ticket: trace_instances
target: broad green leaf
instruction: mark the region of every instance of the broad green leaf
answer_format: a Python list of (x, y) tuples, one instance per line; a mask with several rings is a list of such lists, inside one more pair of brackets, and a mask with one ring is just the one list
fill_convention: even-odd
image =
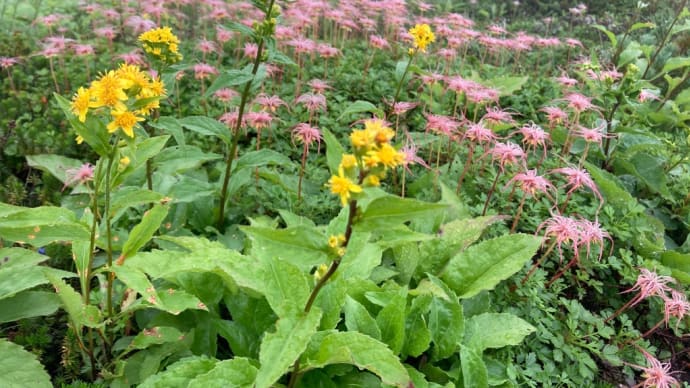
[(656, 28), (656, 24), (655, 24), (651, 22), (638, 22), (636, 23), (635, 23), (630, 27), (629, 32), (632, 32), (640, 29), (647, 28)]
[(461, 346), (460, 355), (464, 387), (481, 388), (488, 388), (488, 372), (480, 352), (470, 347), (465, 346)]
[(664, 66), (662, 70), (663, 73), (668, 73), (677, 69), (685, 68), (690, 66), (690, 57), (671, 57), (665, 61)]
[(56, 294), (48, 292), (38, 291), (25, 291), (8, 298), (0, 299), (0, 323), (10, 322), (32, 317), (50, 315), (54, 313), (60, 306), (60, 299)]
[(2, 248), (0, 251), (0, 299), (13, 296), (23, 291), (48, 282), (43, 272), (48, 272), (58, 278), (75, 276), (72, 272), (67, 272), (52, 268), (37, 265), (50, 258), (26, 249), (18, 248)]
[(376, 199), (371, 202), (363, 213), (356, 226), (360, 231), (374, 231), (381, 228), (389, 228), (402, 223), (427, 215), (442, 212), (447, 209), (447, 205), (443, 204), (431, 203), (424, 202), (413, 199), (403, 198), (392, 195), (387, 195)]
[(667, 250), (660, 254), (660, 259), (661, 263), (672, 270), (672, 275), (684, 284), (690, 284), (690, 254)]
[(408, 66), (410, 62), (410, 59), (405, 60), (397, 61), (394, 74), (395, 78), (396, 84), (400, 84), (403, 83), (403, 76), (405, 76), (405, 70)]
[(223, 88), (242, 85), (253, 80), (253, 76), (250, 66), (245, 66), (242, 70), (232, 69), (224, 72), (219, 75), (209, 87), (206, 93), (207, 97), (211, 95), (216, 91)]
[(592, 178), (593, 178), (606, 202), (611, 204), (614, 208), (621, 209), (637, 204), (637, 202), (628, 191), (623, 188), (617, 181), (615, 176), (591, 164), (586, 162), (585, 165)]
[(0, 248), (0, 270), (3, 270), (13, 268), (21, 268), (33, 266), (49, 259), (49, 257), (28, 249), (16, 247), (9, 247), (7, 248)]
[(430, 295), (419, 295), (413, 299), (411, 305), (406, 313), (405, 326), (405, 338), (404, 345), (401, 352), (401, 358), (403, 359), (409, 356), (414, 357), (418, 357), (428, 350), (431, 342), (431, 332), (427, 324), (426, 316), (429, 311), (432, 298)]
[(602, 25), (595, 25), (591, 26), (603, 32), (608, 38), (610, 42), (613, 49), (617, 47), (618, 42), (615, 34)]
[(153, 305), (161, 305), (155, 288), (146, 275), (139, 269), (130, 267), (125, 262), (125, 265), (116, 265), (111, 268), (117, 279), (124, 283), (127, 287), (132, 289), (142, 296), (144, 300)]
[[(146, 349), (137, 352), (128, 358), (124, 366), (124, 374), (119, 381), (121, 385), (128, 387), (134, 385), (138, 387), (143, 381), (157, 373), (165, 359), (173, 355), (180, 356), (188, 355), (190, 345), (192, 336), (188, 336), (181, 340), (172, 342), (168, 342), (160, 345), (154, 345)], [(176, 385), (167, 385), (169, 387)], [(160, 387), (162, 385), (154, 385)]]
[(257, 367), (254, 365), (255, 361), (246, 358), (236, 357), (232, 359), (219, 361), (215, 365), (213, 369), (203, 374), (200, 374), (189, 383), (188, 388), (230, 387), (252, 387), (257, 375)]
[(669, 191), (666, 185), (666, 174), (660, 174), (659, 171), (663, 171), (664, 166), (667, 162), (663, 159), (643, 152), (638, 152), (632, 155), (631, 155), (629, 160), (634, 169), (631, 173), (632, 173), (639, 178), (654, 192), (662, 195), (666, 197), (670, 195)]
[(511, 276), (520, 270), (529, 259), (534, 255), (541, 244), (541, 239), (532, 235), (519, 234), (505, 235), (479, 243), (458, 254), (451, 259), (440, 278), (463, 299), (471, 297), (483, 290), (491, 290), (501, 281)]
[(149, 125), (154, 128), (160, 129), (166, 133), (170, 133), (173, 137), (178, 145), (185, 145), (186, 143), (184, 134), (183, 129), (177, 118), (170, 116), (162, 116), (164, 117), (159, 117), (157, 121), (149, 122)]
[(0, 374), (2, 382), (2, 386), (6, 388), (23, 388), (27, 387), (38, 388), (51, 388), (52, 384), (49, 376), (46, 372), (44, 368), (37, 359), (35, 355), (25, 350), (20, 346), (0, 337), (0, 340), (0, 370)]
[(172, 174), (178, 172), (182, 172), (200, 167), (205, 162), (222, 159), (221, 155), (210, 153), (192, 145), (179, 146), (169, 147), (161, 151), (154, 159), (154, 166), (160, 173), (167, 174)]
[(352, 332), (356, 331), (369, 336), (380, 341), (381, 337), (381, 332), (375, 320), (364, 306), (348, 295), (345, 302), (344, 308), (345, 320), (345, 324), (348, 330)]
[(268, 302), (279, 317), (283, 317), (291, 311), (298, 310), (304, 307), (311, 292), (309, 280), (304, 273), (297, 267), (284, 260), (277, 259), (266, 260), (265, 265), (265, 270), (266, 298)]
[(36, 168), (49, 173), (59, 180), (60, 182), (65, 183), (69, 177), (68, 170), (78, 168), (84, 164), (82, 161), (58, 155), (50, 154), (44, 154), (42, 155), (27, 155), (26, 157), (28, 165), (34, 168)]
[[(681, 24), (679, 23), (675, 25), (674, 25), (669, 34), (669, 38), (670, 37), (679, 33), (684, 32), (690, 30), (690, 19), (685, 19), (685, 23)], [(688, 8), (684, 9), (684, 12), (688, 10), (686, 9)]]
[(376, 317), (376, 321), (381, 331), (381, 340), (388, 345), (395, 354), (400, 353), (405, 339), (405, 324), (407, 297), (407, 289), (401, 289), (392, 297)]
[(302, 226), (282, 229), (277, 229), (249, 226), (243, 226), (239, 228), (252, 241), (251, 255), (269, 260), (278, 257), (296, 266), (304, 271), (310, 270), (313, 266), (326, 262), (327, 254), (327, 237), (315, 228)]
[(366, 369), (376, 374), (384, 384), (405, 388), (409, 387), (411, 382), (409, 375), (397, 356), (383, 343), (362, 333), (354, 332), (325, 331), (317, 334), (312, 340), (303, 357), (302, 372), (335, 364), (349, 364), (354, 365), (361, 369)]
[(529, 79), (529, 76), (498, 76), (485, 81), (484, 84), (486, 86), (498, 89), (500, 92), (500, 96), (508, 96), (512, 95), (516, 92), (521, 89), (524, 84), (526, 84)]
[(160, 193), (141, 188), (131, 187), (124, 187), (113, 193), (111, 202), (110, 213), (112, 215), (111, 219), (115, 220), (119, 218), (123, 212), (127, 209), (154, 202), (160, 201), (164, 196)]
[(173, 327), (160, 326), (162, 327), (153, 327), (149, 329), (143, 329), (132, 341), (129, 346), (130, 349), (144, 349), (153, 345), (162, 344), (168, 342), (174, 342), (178, 341), (183, 337), (183, 333)]
[(350, 280), (345, 280), (334, 276), (321, 290), (316, 298), (314, 305), (320, 308), (323, 314), (319, 328), (322, 330), (326, 330), (335, 328), (341, 320), (341, 311), (345, 303), (349, 288)]
[(369, 278), (373, 270), (381, 264), (381, 260), (383, 249), (376, 244), (368, 242), (372, 234), (355, 231), (351, 235), (346, 252), (341, 261), (340, 266), (335, 276), (338, 278), (357, 278), (364, 279)]
[(335, 175), (338, 171), (338, 167), (341, 161), (342, 155), (346, 152), (342, 146), (338, 141), (336, 137), (326, 128), (322, 128), (322, 135), (324, 139), (326, 146), (326, 154), (327, 164), (331, 173)]
[(202, 375), (212, 370), (217, 365), (217, 360), (203, 356), (192, 356), (180, 360), (167, 367), (166, 370), (155, 374), (147, 378), (139, 387), (142, 388), (159, 388), (182, 387), (187, 387), (190, 382), (198, 376)]
[(265, 335), (260, 347), (259, 360), (261, 364), (256, 376), (255, 387), (260, 388), (269, 388), (283, 375), (289, 371), (291, 365), (304, 352), (311, 338), (316, 332), (322, 314), (320, 309), (313, 308), (308, 314), (298, 310), (279, 319), (276, 323), (276, 330)]
[(0, 235), (4, 239), (10, 241), (23, 242), (40, 247), (58, 241), (67, 241), (88, 240), (90, 236), (89, 228), (77, 221), (73, 212), (64, 208), (45, 206), (34, 208), (21, 208), (0, 203)]
[(238, 158), (234, 168), (234, 170), (238, 170), (249, 167), (257, 167), (267, 165), (277, 165), (288, 166), (293, 163), (289, 158), (282, 154), (269, 149), (262, 149), (257, 151), (251, 151), (242, 155), (242, 156)]
[(231, 137), (231, 131), (226, 125), (217, 120), (204, 116), (188, 116), (177, 121), (185, 128), (205, 136), (212, 136), (221, 140), (226, 144), (230, 144), (232, 140)]
[(101, 317), (100, 312), (96, 306), (84, 304), (81, 297), (71, 286), (67, 284), (58, 277), (46, 271), (45, 275), (48, 279), (55, 289), (57, 294), (61, 300), (64, 308), (72, 321), (78, 328), (83, 326), (95, 328), (102, 326)]
[(316, 227), (315, 223), (310, 219), (308, 217), (300, 216), (296, 214), (284, 209), (280, 209), (278, 212), (288, 228), (291, 227), (303, 226), (310, 227)]
[(508, 346), (520, 344), (526, 336), (536, 331), (537, 329), (522, 319), (512, 314), (504, 313), (483, 313), (469, 318), (466, 322), (466, 330), (463, 344), (481, 353), (487, 348), (496, 349)]
[(392, 248), (412, 242), (417, 242), (431, 240), (435, 238), (434, 235), (423, 233), (419, 233), (410, 229), (410, 228), (403, 224), (398, 224), (396, 226), (382, 230), (377, 231), (375, 239), (377, 245), (384, 249)]
[(54, 96), (59, 106), (65, 115), (67, 120), (78, 135), (82, 136), (85, 142), (97, 153), (103, 157), (107, 156), (111, 147), (109, 143), (110, 136), (107, 131), (102, 121), (90, 115), (84, 123), (80, 122), (76, 116), (72, 113), (70, 106), (72, 102), (54, 92)]
[(380, 118), (384, 116), (384, 112), (380, 109), (370, 102), (361, 100), (357, 100), (344, 109), (340, 116), (337, 119), (337, 121), (341, 121), (344, 117), (356, 113), (368, 112)]
[(165, 205), (157, 204), (152, 208), (145, 212), (140, 223), (135, 226), (130, 233), (128, 238), (124, 245), (122, 252), (117, 262), (121, 264), (127, 258), (131, 256), (144, 246), (156, 232), (167, 215), (169, 208)]
[(204, 181), (184, 175), (180, 177), (169, 177), (172, 181), (170, 186), (166, 189), (158, 188), (157, 191), (164, 193), (176, 203), (187, 203), (192, 202), (214, 195), (217, 191), (216, 186), (215, 186), (207, 181)]
[[(443, 298), (434, 296), (431, 303), (428, 320), (428, 325), (434, 345), (432, 356), (434, 360), (439, 360), (447, 358), (455, 354), (458, 345), (464, 336), (465, 324), (462, 306), (452, 291), (446, 290), (451, 293), (447, 298)], [(440, 283), (441, 279), (434, 279), (431, 283)]]

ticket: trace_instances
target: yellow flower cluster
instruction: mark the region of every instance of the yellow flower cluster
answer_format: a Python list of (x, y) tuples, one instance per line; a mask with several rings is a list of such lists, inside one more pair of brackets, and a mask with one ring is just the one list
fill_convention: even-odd
[(179, 40), (172, 32), (171, 27), (163, 27), (147, 31), (141, 34), (138, 39), (140, 41), (145, 52), (156, 59), (168, 64), (172, 64), (182, 60), (182, 56), (178, 51)]
[(341, 234), (342, 235), (332, 235), (329, 237), (328, 244), (329, 247), (333, 253), (340, 257), (344, 256), (346, 251), (345, 244), (346, 240), (345, 236)]
[[(133, 128), (139, 122), (144, 121), (144, 117), (159, 107), (159, 99), (166, 94), (164, 85), (160, 79), (152, 78), (137, 66), (123, 64), (116, 70), (112, 70), (102, 75), (91, 83), (88, 89), (80, 87), (75, 94), (71, 102), (71, 110), (81, 122), (85, 122), (88, 114), (94, 111), (108, 111), (111, 120), (107, 126), (108, 133), (112, 133), (120, 129), (129, 137), (134, 137)], [(78, 138), (78, 143), (83, 139)]]
[(393, 130), (385, 125), (385, 121), (378, 119), (373, 119), (364, 121), (364, 129), (354, 130), (349, 137), (355, 153), (343, 155), (338, 169), (338, 174), (331, 177), (327, 184), (333, 194), (339, 195), (343, 206), (347, 204), (353, 194), (357, 194), (362, 192), (361, 184), (372, 186), (380, 186), (380, 180), (386, 176), (387, 170), (403, 164), (405, 158), (403, 153), (395, 149), (390, 143), (395, 134)]
[(435, 36), (428, 24), (418, 24), (408, 31), (412, 36), (414, 40), (414, 47), (422, 52), (426, 52), (426, 47), (431, 43), (435, 41)]

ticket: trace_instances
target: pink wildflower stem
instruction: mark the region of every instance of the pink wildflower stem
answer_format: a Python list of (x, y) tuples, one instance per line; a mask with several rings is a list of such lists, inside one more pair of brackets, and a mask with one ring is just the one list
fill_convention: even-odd
[(632, 298), (622, 306), (618, 309), (610, 316), (604, 320), (604, 323), (606, 323), (620, 315), (621, 313), (631, 306), (636, 299), (637, 298)]
[(590, 143), (588, 142), (585, 143), (585, 147), (584, 149), (578, 165), (578, 168), (582, 169), (583, 166), (589, 151)]
[(557, 273), (556, 273), (546, 285), (547, 289), (549, 287), (558, 279), (570, 268), (577, 263), (578, 259), (577, 255), (564, 267)]
[(60, 94), (60, 90), (55, 72), (54, 67), (53, 61), (52, 57), (49, 57), (49, 67), (52, 79), (53, 79), (54, 85), (58, 94)]
[(517, 214), (515, 216), (513, 223), (511, 227), (510, 233), (514, 233), (516, 229), (518, 222), (520, 219), (523, 210), (524, 202), (525, 204), (526, 195), (523, 195), (520, 202), (517, 210)]
[(534, 272), (542, 263), (554, 249), (557, 243), (557, 239), (554, 239), (547, 249), (537, 262), (536, 261), (522, 280), (521, 283), (524, 284)]
[(462, 172), (458, 180), (458, 182), (456, 190), (456, 194), (459, 194), (464, 178), (466, 175), (472, 162), (474, 150), (474, 145), (472, 144), (471, 143), (468, 151), (468, 155)]
[(658, 322), (651, 328), (643, 334), (642, 335), (641, 337), (644, 338), (648, 337), (650, 335), (660, 327), (665, 321), (665, 319), (663, 318)]
[(302, 183), (305, 169), (307, 153), (308, 151), (308, 144), (309, 143), (305, 142), (303, 148), (303, 152), (301, 160), (301, 165), (299, 178), (298, 183), (298, 201), (301, 200), (301, 195)]
[(566, 196), (565, 200), (561, 206), (561, 207), (559, 210), (562, 215), (565, 211), (572, 194), (572, 191), (569, 191)]
[(487, 195), (487, 199), (486, 199), (482, 213), (482, 217), (483, 216), (485, 215), (488, 208), (489, 203), (495, 190), (496, 186), (501, 174), (502, 170), (499, 169), (494, 180), (492, 185)]

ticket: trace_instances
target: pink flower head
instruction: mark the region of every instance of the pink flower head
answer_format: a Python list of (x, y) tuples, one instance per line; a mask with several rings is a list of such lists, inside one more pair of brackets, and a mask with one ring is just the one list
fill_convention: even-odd
[(116, 10), (112, 8), (107, 8), (109, 9), (104, 9), (103, 8), (102, 13), (105, 18), (109, 20), (118, 20), (120, 17), (120, 13)]
[(525, 158), (525, 154), (523, 150), (520, 146), (516, 144), (511, 142), (505, 143), (500, 142), (496, 142), (492, 150), (490, 151), (492, 156), (492, 160), (498, 161), (501, 170), (505, 170), (505, 165), (513, 165), (519, 162), (524, 162)]
[(661, 276), (656, 273), (645, 268), (640, 268), (640, 273), (636, 282), (631, 289), (629, 289), (622, 292), (625, 293), (637, 291), (637, 295), (629, 302), (631, 307), (637, 304), (643, 300), (651, 296), (656, 296), (665, 298), (667, 292), (671, 291), (671, 288), (666, 284), (671, 283), (675, 283), (675, 281), (672, 277), (666, 276)]
[(306, 123), (300, 123), (293, 128), (292, 132), (292, 136), (293, 142), (296, 141), (300, 142), (308, 148), (312, 143), (317, 142), (319, 149), (322, 139), (322, 135), (319, 129), (310, 125)]
[(104, 38), (110, 41), (112, 41), (117, 35), (117, 33), (114, 27), (110, 26), (106, 26), (106, 27), (99, 28), (94, 31), (95, 35), (99, 37)]
[(591, 245), (595, 244), (599, 246), (599, 252), (598, 261), (603, 257), (604, 240), (607, 239), (611, 242), (611, 251), (613, 248), (613, 240), (608, 232), (604, 231), (598, 221), (590, 221), (586, 219), (580, 219), (579, 222), (581, 232), (579, 241), (577, 242), (578, 246), (587, 245), (587, 256), (589, 257), (591, 249)]
[(127, 64), (130, 65), (137, 65), (141, 66), (145, 64), (144, 58), (139, 50), (137, 49), (130, 52), (121, 54), (116, 57), (122, 60)]
[[(222, 115), (218, 120), (223, 123), (227, 126), (232, 129), (236, 128), (238, 123), (239, 113), (238, 111), (231, 111), (233, 112), (228, 112)], [(245, 128), (247, 124), (246, 115), (241, 120), (240, 128)]]
[(537, 229), (537, 234), (543, 227), (545, 240), (547, 237), (554, 238), (558, 248), (561, 262), (563, 258), (562, 245), (569, 242), (572, 243), (576, 256), (578, 255), (577, 244), (580, 238), (580, 227), (577, 221), (569, 217), (559, 215), (555, 215), (543, 222)]
[(202, 80), (208, 78), (212, 75), (218, 75), (218, 70), (214, 67), (206, 63), (198, 63), (193, 66), (194, 76), (196, 80)]
[(560, 84), (565, 87), (572, 87), (576, 85), (577, 85), (578, 81), (575, 79), (571, 78), (564, 74), (560, 77), (556, 78), (556, 81)]
[(686, 315), (690, 315), (690, 306), (684, 293), (671, 289), (671, 297), (664, 297), (664, 319), (667, 326), (671, 317), (675, 317), (677, 320), (676, 326), (676, 330), (678, 330), (678, 326), (682, 320)]
[(214, 52), (218, 51), (218, 48), (215, 42), (208, 40), (204, 38), (199, 41), (196, 47), (201, 52), (205, 54), (213, 53)]
[(568, 167), (563, 167), (565, 168), (554, 169), (553, 172), (560, 173), (566, 175), (567, 179), (566, 185), (569, 187), (568, 194), (569, 194), (582, 187), (587, 187), (597, 196), (600, 201), (600, 208), (603, 204), (603, 199), (596, 185), (587, 171), (583, 169)]
[(408, 166), (411, 164), (418, 164), (430, 170), (430, 167), (422, 158), (417, 155), (418, 148), (412, 141), (408, 141), (406, 145), (400, 150), (404, 157), (403, 162), (403, 166), (410, 174), (411, 172)]
[(468, 139), (474, 143), (484, 144), (488, 144), (497, 140), (498, 139), (494, 132), (490, 129), (485, 127), (480, 123), (471, 123), (467, 129), (464, 134), (464, 138)]
[(657, 94), (653, 91), (648, 89), (642, 89), (638, 97), (638, 101), (642, 103), (643, 102), (645, 102), (649, 100), (659, 100), (659, 98)]
[(438, 51), (438, 55), (442, 58), (448, 61), (449, 61), (456, 57), (458, 55), (457, 54), (456, 50), (448, 48), (443, 48), (439, 50)]
[(632, 365), (643, 371), (642, 376), (645, 380), (638, 385), (645, 388), (663, 388), (680, 387), (680, 383), (675, 378), (671, 376), (671, 363), (663, 363), (647, 352), (642, 350), (643, 354), (649, 365), (648, 367), (643, 367)]
[(418, 103), (410, 102), (398, 101), (400, 102), (395, 102), (392, 107), (392, 114), (397, 115), (401, 115), (414, 108), (419, 105)]
[(536, 196), (537, 193), (543, 193), (547, 195), (547, 197), (552, 198), (549, 191), (551, 190), (555, 190), (555, 188), (548, 179), (538, 175), (536, 170), (528, 170), (525, 172), (521, 172), (517, 174), (510, 180), (506, 186), (513, 184), (520, 188), (525, 193), (532, 197)]
[(258, 54), (258, 45), (254, 43), (245, 43), (243, 50), (243, 54), (246, 58), (254, 60)]
[(337, 57), (341, 55), (341, 51), (337, 48), (329, 45), (327, 44), (318, 44), (316, 50), (321, 58), (327, 59), (328, 58), (333, 58)]
[(549, 106), (539, 109), (547, 114), (547, 119), (549, 123), (552, 127), (558, 124), (565, 122), (569, 116), (563, 110), (557, 107)]
[(313, 52), (316, 48), (316, 43), (312, 40), (305, 38), (300, 38), (298, 37), (287, 42), (287, 45), (293, 47), (294, 53), (297, 54), (309, 53)]
[(221, 88), (214, 92), (213, 96), (220, 101), (224, 103), (228, 103), (229, 102), (234, 98), (240, 95), (239, 94), (239, 93), (232, 89), (228, 88)]
[(324, 92), (328, 89), (332, 89), (332, 87), (325, 81), (318, 79), (312, 79), (307, 83), (315, 94), (324, 94)]
[(229, 30), (227, 30), (220, 25), (216, 25), (216, 38), (218, 42), (222, 44), (231, 40), (233, 36), (233, 32)]
[(19, 59), (18, 58), (10, 57), (0, 57), (0, 68), (7, 69), (13, 66), (18, 63), (19, 63)]
[(457, 93), (465, 93), (469, 91), (479, 89), (484, 87), (476, 82), (471, 80), (465, 79), (459, 76), (449, 78), (446, 80), (447, 88)]
[(489, 125), (510, 124), (516, 123), (515, 122), (512, 117), (511, 113), (498, 107), (488, 107), (485, 114), (482, 116), (481, 121), (488, 123)]
[(75, 55), (80, 56), (82, 56), (91, 55), (95, 53), (93, 46), (86, 44), (74, 44), (73, 48)]
[(591, 103), (591, 98), (583, 95), (579, 93), (572, 93), (565, 96), (564, 100), (568, 103), (568, 107), (572, 109), (577, 112), (582, 112), (587, 110), (596, 109), (597, 107)]
[(303, 104), (310, 113), (320, 110), (326, 110), (326, 99), (324, 95), (320, 94), (305, 93), (299, 96), (296, 100), (297, 103)]
[(599, 126), (594, 128), (587, 128), (582, 126), (578, 126), (578, 128), (574, 133), (579, 136), (583, 138), (586, 142), (591, 143), (597, 143), (601, 145), (603, 138), (612, 136), (603, 132), (605, 128), (605, 123)]
[(259, 111), (257, 112), (248, 112), (246, 115), (246, 119), (249, 126), (258, 129), (268, 128), (271, 124), (273, 117), (271, 114), (265, 111)]
[(582, 43), (578, 40), (573, 38), (566, 38), (565, 41), (566, 45), (572, 48), (578, 47), (582, 48), (584, 47)]
[(369, 44), (373, 47), (378, 49), (382, 49), (390, 47), (390, 46), (387, 40), (377, 35), (370, 35), (369, 38)]
[(539, 146), (545, 148), (546, 142), (550, 139), (550, 135), (546, 132), (539, 126), (533, 123), (529, 123), (531, 124), (523, 125), (516, 133), (521, 134), (523, 138), (522, 142), (530, 147), (535, 147)]
[(146, 31), (156, 28), (156, 23), (151, 20), (143, 18), (137, 15), (132, 15), (126, 19), (124, 24), (132, 29), (135, 35), (138, 35)]
[(452, 136), (456, 132), (460, 125), (460, 123), (453, 118), (448, 116), (440, 115), (429, 114), (425, 115), (427, 122), (425, 129), (426, 132), (432, 131), (441, 134), (445, 136)]
[(275, 112), (281, 106), (288, 106), (280, 97), (276, 95), (270, 96), (262, 93), (254, 99), (254, 103), (260, 106), (262, 110), (270, 111), (271, 112)]
[(62, 190), (69, 186), (77, 184), (82, 184), (88, 181), (93, 180), (94, 174), (94, 167), (91, 163), (86, 163), (77, 168), (71, 169), (66, 170), (66, 179), (63, 186)]

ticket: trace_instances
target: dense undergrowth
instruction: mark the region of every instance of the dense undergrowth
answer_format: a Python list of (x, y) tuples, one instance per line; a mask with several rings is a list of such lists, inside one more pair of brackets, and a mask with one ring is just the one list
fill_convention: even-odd
[(206, 1), (100, 2), (4, 1), (0, 7), (0, 182), (0, 381), (3, 386), (316, 386), (482, 387), (495, 386), (683, 386), (690, 382), (687, 286), (690, 282), (688, 133), (690, 13), (686, 1), (587, 5), (564, 2), (344, 1)]

